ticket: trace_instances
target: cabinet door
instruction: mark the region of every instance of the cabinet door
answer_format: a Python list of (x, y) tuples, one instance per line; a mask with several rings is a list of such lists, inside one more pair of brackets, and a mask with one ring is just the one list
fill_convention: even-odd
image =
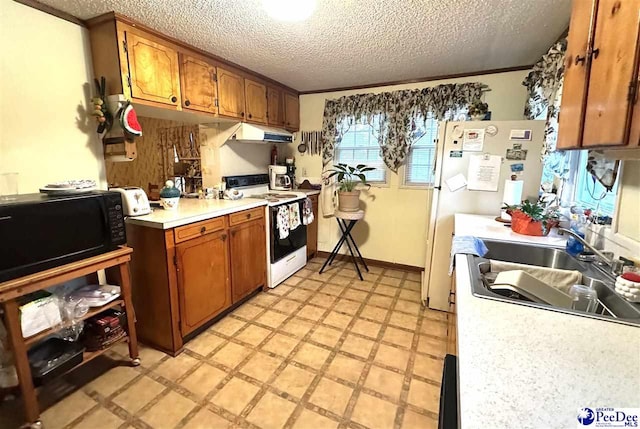
[(259, 287), (266, 285), (266, 237), (264, 219), (248, 222), (234, 227), (230, 229), (231, 238), (230, 243), (232, 287), (233, 303), (237, 302), (252, 292)]
[(284, 126), (283, 96), (282, 92), (280, 89), (273, 87), (267, 87), (268, 107), (268, 124), (272, 126), (277, 126), (281, 127)]
[(570, 23), (570, 28), (567, 40), (567, 50), (565, 56), (565, 72), (562, 93), (557, 144), (558, 149), (580, 148), (582, 141), (582, 133), (584, 122), (584, 114), (587, 94), (588, 76), (588, 66), (586, 61), (588, 46), (592, 31), (591, 22), (592, 16), (595, 12), (595, 0), (577, 0), (572, 3), (572, 11)]
[(245, 78), (245, 93), (247, 120), (253, 122), (257, 122), (263, 124), (267, 124), (267, 89), (265, 85)]
[(205, 62), (187, 55), (181, 55), (180, 70), (182, 97), (182, 106), (186, 109), (195, 110), (210, 113), (217, 113), (217, 88), (215, 80), (215, 67)]
[(313, 206), (314, 222), (308, 225), (307, 226), (307, 258), (310, 259), (316, 256), (317, 252), (318, 234), (318, 224), (319, 220), (318, 215), (318, 195), (313, 195), (309, 197), (311, 201)]
[(143, 100), (178, 106), (180, 98), (180, 90), (178, 56), (178, 51), (132, 32), (125, 32), (130, 77), (131, 81), (131, 91), (132, 97)]
[(239, 75), (219, 67), (217, 69), (218, 88), (219, 100), (219, 114), (221, 115), (244, 119), (245, 113), (245, 90), (243, 77)]
[(296, 131), (299, 129), (299, 99), (297, 94), (289, 93), (285, 93), (284, 96), (285, 128)]
[(638, 19), (640, 0), (599, 0), (590, 73), (583, 140), (583, 147), (602, 146), (618, 146), (626, 144), (631, 117), (632, 97), (630, 97), (630, 87), (635, 88), (635, 79), (637, 67)]
[(176, 246), (177, 272), (180, 302), (182, 336), (186, 335), (210, 320), (231, 305), (229, 273), (229, 256), (226, 230), (181, 243)]

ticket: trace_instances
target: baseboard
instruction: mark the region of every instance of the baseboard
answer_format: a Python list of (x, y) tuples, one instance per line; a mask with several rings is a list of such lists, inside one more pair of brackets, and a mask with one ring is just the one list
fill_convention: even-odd
[[(392, 269), (408, 271), (413, 272), (422, 272), (425, 268), (414, 266), (394, 263), (386, 261), (382, 261), (373, 259), (363, 258), (368, 265), (375, 266)], [(335, 259), (338, 260), (351, 262), (351, 255), (338, 254)], [(318, 251), (316, 257), (325, 259), (329, 257), (330, 252)]]

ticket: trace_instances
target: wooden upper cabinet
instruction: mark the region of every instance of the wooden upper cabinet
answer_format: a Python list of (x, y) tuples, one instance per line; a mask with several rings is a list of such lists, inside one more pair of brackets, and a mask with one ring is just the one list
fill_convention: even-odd
[(232, 288), (233, 303), (237, 302), (258, 288), (266, 285), (266, 266), (267, 262), (266, 255), (265, 226), (264, 219), (259, 219), (235, 226), (230, 229), (230, 245)]
[(180, 75), (182, 95), (182, 106), (186, 109), (195, 110), (210, 113), (218, 113), (217, 96), (216, 73), (215, 67), (204, 61), (181, 53), (180, 58)]
[(125, 35), (127, 56), (131, 86), (131, 96), (137, 99), (166, 104), (177, 105), (180, 101), (180, 86), (178, 58), (178, 52), (174, 49), (131, 31), (127, 31)]
[(181, 332), (183, 336), (193, 331), (207, 322), (231, 305), (231, 293), (229, 273), (229, 254), (226, 230), (179, 243), (176, 247), (176, 263), (181, 320)]
[(635, 133), (633, 121), (637, 108), (640, 23), (638, 18), (640, 11), (640, 0), (574, 0), (568, 40), (562, 98), (559, 119), (558, 149), (606, 147), (637, 147), (637, 139), (631, 135)]
[(590, 73), (583, 140), (583, 147), (604, 146), (621, 146), (626, 144), (631, 120), (632, 106), (637, 88), (637, 51), (639, 24), (638, 15), (640, 8), (640, 0), (599, 0), (596, 22)]
[(284, 110), (285, 128), (295, 131), (299, 130), (299, 98), (297, 94), (293, 93), (285, 92), (284, 95)]
[(275, 87), (269, 86), (267, 89), (267, 94), (268, 104), (267, 108), (268, 112), (268, 124), (272, 126), (283, 127), (284, 125), (284, 109), (283, 94), (280, 89)]
[(594, 11), (594, 2), (590, 1), (577, 0), (572, 2), (572, 11), (570, 23), (570, 29), (567, 39), (567, 50), (565, 56), (565, 74), (562, 91), (557, 148), (562, 149), (579, 148), (581, 145), (584, 113), (586, 101), (588, 80), (588, 68), (586, 62), (587, 53), (591, 30), (591, 16)]
[(218, 66), (217, 71), (219, 102), (219, 114), (222, 115), (242, 119), (245, 117), (245, 91), (244, 78), (238, 74), (232, 72)]
[(263, 124), (267, 124), (267, 90), (266, 85), (249, 79), (244, 79), (245, 85), (246, 115), (246, 120)]

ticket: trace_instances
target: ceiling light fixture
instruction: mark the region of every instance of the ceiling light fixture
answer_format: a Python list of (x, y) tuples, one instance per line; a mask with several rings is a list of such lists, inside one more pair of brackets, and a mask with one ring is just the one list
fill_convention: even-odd
[(285, 21), (302, 21), (310, 17), (314, 10), (316, 5), (316, 0), (262, 0), (263, 6), (268, 15), (275, 19)]

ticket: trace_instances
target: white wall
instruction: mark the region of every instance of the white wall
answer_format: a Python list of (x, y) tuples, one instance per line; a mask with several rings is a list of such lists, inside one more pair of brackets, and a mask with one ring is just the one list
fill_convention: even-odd
[(101, 145), (95, 132), (96, 124), (94, 118), (88, 115), (86, 110), (93, 92), (91, 56), (87, 29), (12, 1), (0, 0), (0, 172), (19, 172), (19, 193), (37, 192), (38, 188), (49, 182), (77, 178), (95, 179), (103, 188), (107, 186)]
[[(426, 230), (430, 203), (431, 191), (424, 189), (401, 189), (401, 177), (391, 172), (388, 187), (372, 188), (368, 194), (360, 198), (366, 211), (365, 219), (354, 228), (354, 235), (364, 257), (384, 261), (415, 266), (424, 266), (426, 247)], [(525, 88), (521, 83), (528, 72), (524, 71), (512, 72), (411, 84), (380, 87), (366, 89), (303, 95), (300, 98), (300, 131), (321, 130), (325, 100), (360, 93), (377, 93), (405, 89), (414, 89), (434, 86), (445, 83), (480, 82), (487, 84), (492, 90), (485, 94), (485, 100), (489, 105), (493, 120), (521, 120), (527, 95)], [(296, 150), (299, 140), (289, 146), (289, 153), (294, 154), (297, 167), (297, 176), (319, 177), (322, 170), (321, 156), (300, 155)], [(338, 238), (338, 228), (334, 219), (320, 216), (318, 245), (320, 251), (331, 251)]]

